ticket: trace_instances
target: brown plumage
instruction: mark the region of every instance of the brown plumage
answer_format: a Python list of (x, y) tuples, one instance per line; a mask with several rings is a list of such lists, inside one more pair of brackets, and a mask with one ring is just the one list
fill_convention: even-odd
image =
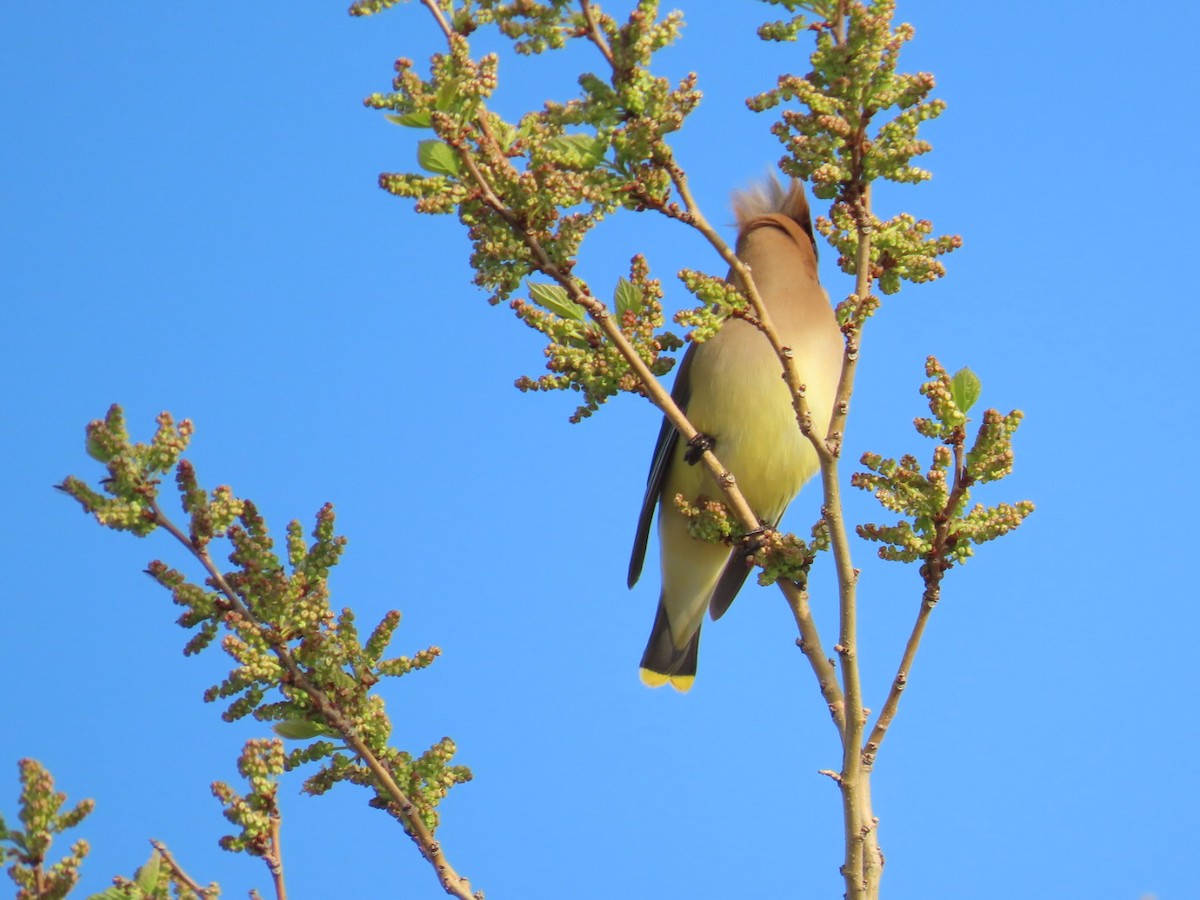
[[(781, 366), (766, 338), (755, 327), (737, 319), (728, 321), (709, 342), (690, 345), (681, 362), (672, 395), (698, 430), (715, 438), (715, 453), (734, 475), (746, 501), (765, 525), (775, 526), (802, 485), (819, 469), (816, 453), (797, 425)], [(664, 419), (653, 456), (630, 563), (628, 582), (631, 588), (641, 573), (652, 519), (657, 506), (661, 549), (662, 588), (654, 624), (641, 664), (641, 679), (654, 687), (669, 683), (681, 692), (689, 689), (695, 676), (700, 627), (706, 607), (714, 620), (728, 609), (750, 572), (740, 555), (724, 545), (694, 540), (672, 499), (679, 493), (692, 502), (699, 496), (722, 500), (723, 495), (703, 465), (689, 465), (683, 457), (687, 447)], [(793, 350), (816, 428), (822, 432), (829, 422), (841, 361), (843, 343), (829, 301), (817, 278), (816, 252), (808, 206), (801, 184), (794, 181), (787, 192), (774, 180), (733, 197), (739, 231), (736, 252), (751, 271), (755, 284), (784, 345)]]

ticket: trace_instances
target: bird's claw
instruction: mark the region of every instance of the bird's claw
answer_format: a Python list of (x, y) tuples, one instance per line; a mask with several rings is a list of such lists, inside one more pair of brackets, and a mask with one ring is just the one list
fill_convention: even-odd
[(690, 465), (694, 465), (699, 462), (705, 453), (715, 448), (716, 444), (716, 438), (703, 432), (698, 432), (688, 443), (688, 447), (684, 455), (685, 462)]

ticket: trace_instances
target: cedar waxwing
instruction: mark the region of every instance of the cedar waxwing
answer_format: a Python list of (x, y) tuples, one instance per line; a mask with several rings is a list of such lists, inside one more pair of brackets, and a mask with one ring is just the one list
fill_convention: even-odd
[[(745, 499), (763, 524), (774, 528), (801, 486), (819, 470), (818, 458), (808, 439), (799, 430), (781, 364), (765, 336), (745, 320), (729, 319), (710, 341), (690, 345), (681, 362), (671, 395), (697, 430), (716, 440), (712, 450), (733, 475)], [(750, 572), (741, 553), (725, 545), (693, 539), (673, 499), (679, 493), (691, 503), (701, 496), (719, 500), (724, 496), (704, 465), (686, 462), (687, 445), (665, 418), (654, 451), (630, 562), (628, 583), (631, 588), (641, 574), (653, 512), (658, 507), (662, 586), (655, 621), (641, 663), (641, 681), (655, 687), (669, 683), (680, 692), (689, 690), (695, 679), (700, 628), (706, 607), (715, 621), (727, 610)], [(841, 367), (843, 340), (827, 295), (818, 282), (815, 241), (803, 186), (794, 180), (786, 193), (773, 177), (766, 185), (733, 195), (738, 230), (736, 253), (747, 266), (784, 346), (792, 348), (817, 432), (822, 436), (829, 423)], [(729, 278), (741, 288), (741, 281), (731, 272)]]

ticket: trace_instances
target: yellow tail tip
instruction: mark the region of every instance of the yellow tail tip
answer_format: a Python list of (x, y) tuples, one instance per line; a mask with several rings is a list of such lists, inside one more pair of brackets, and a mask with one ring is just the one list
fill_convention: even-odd
[(649, 687), (655, 688), (670, 684), (677, 692), (686, 693), (691, 689), (695, 679), (695, 675), (670, 675), (656, 672), (642, 667), (639, 671), (640, 680)]

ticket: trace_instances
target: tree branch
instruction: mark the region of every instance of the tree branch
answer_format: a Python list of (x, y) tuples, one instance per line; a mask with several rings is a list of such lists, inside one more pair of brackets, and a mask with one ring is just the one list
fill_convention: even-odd
[(833, 663), (825, 654), (811, 610), (808, 591), (795, 583), (781, 578), (778, 583), (794, 616), (800, 635), (796, 643), (809, 661), (840, 738), (844, 741), (846, 724), (845, 713), (845, 702)]
[(312, 702), (314, 709), (360, 758), (375, 777), (378, 787), (391, 798), (403, 826), (421, 852), (434, 868), (438, 878), (447, 893), (464, 900), (475, 900), (483, 895), (472, 893), (469, 881), (451, 866), (435, 838), (417, 812), (413, 803), (372, 750), (359, 736), (352, 722), (343, 715), (340, 709), (321, 689), (314, 685), (280, 636), (267, 628), (262, 628), (254, 614), (224, 577), (205, 548), (195, 546), (189, 537), (164, 515), (155, 498), (150, 502), (156, 523), (181, 542), (201, 564), (209, 575), (210, 583), (225, 596), (233, 613), (258, 627), (261, 635), (288, 673), (293, 684), (305, 693)]
[[(882, 860), (870, 798), (870, 768), (865, 765), (861, 748), (866, 717), (857, 654), (857, 570), (853, 565), (841, 495), (838, 467), (860, 351), (861, 325), (854, 320), (843, 329), (845, 341), (841, 371), (821, 459), (821, 473), (825, 499), (823, 513), (828, 524), (839, 589), (839, 642), (837, 647), (846, 702), (846, 725), (843, 742), (842, 790), (845, 849), (844, 876), (847, 900), (864, 900), (877, 895)], [(871, 210), (871, 188), (862, 171), (867, 114), (864, 110), (851, 147), (852, 161), (851, 179), (842, 188), (843, 197), (850, 200), (855, 220), (857, 239), (855, 294), (862, 302), (872, 289), (871, 244), (873, 228)], [(839, 2), (833, 29), (834, 39), (839, 45), (848, 41), (851, 22), (846, 2)]]

